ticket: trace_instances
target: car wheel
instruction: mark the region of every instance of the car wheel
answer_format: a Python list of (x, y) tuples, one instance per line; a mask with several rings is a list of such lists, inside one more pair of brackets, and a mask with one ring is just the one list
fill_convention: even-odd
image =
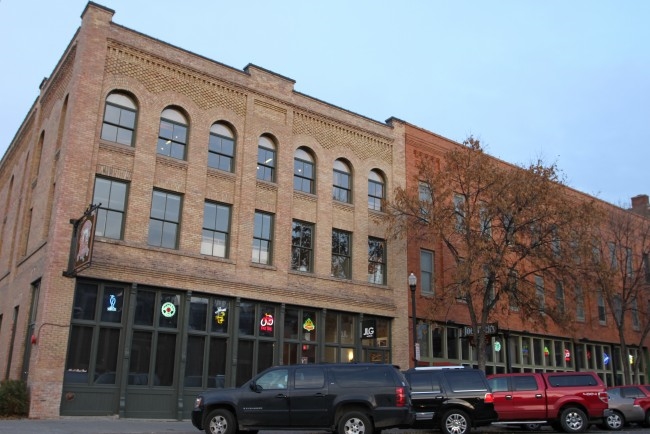
[(576, 407), (570, 407), (565, 409), (561, 412), (560, 421), (561, 426), (563, 431), (569, 433), (578, 433), (586, 431), (588, 427), (588, 423), (587, 418), (584, 412), (580, 409)]
[(645, 418), (643, 424), (644, 427), (650, 427), (650, 410), (648, 410), (645, 415)]
[(373, 434), (373, 427), (367, 415), (361, 412), (355, 411), (353, 412), (345, 413), (340, 419), (338, 425), (338, 434)]
[(229, 411), (224, 409), (215, 409), (208, 414), (204, 426), (206, 434), (234, 434), (237, 432), (237, 428), (233, 414)]
[(527, 423), (521, 425), (521, 428), (528, 431), (535, 431), (540, 430), (542, 425), (538, 423)]
[(464, 411), (455, 409), (450, 411), (446, 412), (441, 420), (441, 430), (443, 434), (465, 434), (469, 433), (471, 427), (471, 423), (468, 415)]
[(607, 429), (612, 430), (621, 430), (625, 423), (624, 416), (620, 413), (616, 411), (612, 411), (612, 412), (609, 416), (605, 418), (605, 425)]

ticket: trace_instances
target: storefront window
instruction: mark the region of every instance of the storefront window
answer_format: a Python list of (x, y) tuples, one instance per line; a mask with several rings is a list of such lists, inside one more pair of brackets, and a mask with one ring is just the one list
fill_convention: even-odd
[(355, 340), (355, 336), (356, 330), (354, 320), (356, 317), (355, 315), (347, 314), (341, 314), (341, 325), (340, 344), (353, 344)]
[(103, 296), (103, 302), (101, 308), (101, 321), (104, 322), (120, 323), (122, 321), (122, 317), (124, 293), (124, 289), (121, 287), (104, 287)]
[(162, 293), (160, 300), (160, 307), (159, 326), (167, 328), (177, 328), (178, 322), (180, 302), (180, 296), (176, 294)]
[(139, 290), (137, 294), (136, 311), (135, 313), (134, 324), (139, 325), (152, 326), (153, 324), (155, 300), (156, 293), (152, 291)]
[(257, 322), (255, 319), (255, 304), (248, 302), (240, 302), (239, 321), (239, 335), (254, 335), (255, 325)]
[(458, 349), (460, 338), (459, 340), (458, 334), (459, 329), (452, 327), (447, 327), (447, 358), (455, 360), (459, 358), (459, 353)]
[(209, 301), (207, 297), (198, 297), (192, 296), (190, 300), (190, 311), (188, 321), (188, 326), (190, 330), (202, 331), (206, 331), (206, 320), (208, 308), (208, 301)]
[(229, 327), (228, 327), (230, 316), (231, 309), (229, 301), (224, 299), (212, 299), (211, 325), (212, 323), (211, 331), (217, 333), (228, 333)]

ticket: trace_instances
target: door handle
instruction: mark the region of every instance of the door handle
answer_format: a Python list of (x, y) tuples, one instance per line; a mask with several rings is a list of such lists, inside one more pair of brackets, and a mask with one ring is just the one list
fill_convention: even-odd
[(505, 395), (505, 399), (508, 400), (512, 400), (513, 398), (513, 396), (511, 395)]
[(537, 394), (534, 396), (538, 399), (540, 399), (544, 396), (541, 394)]
[(289, 397), (287, 395), (283, 393), (280, 393), (276, 395), (276, 398), (283, 398), (285, 399)]

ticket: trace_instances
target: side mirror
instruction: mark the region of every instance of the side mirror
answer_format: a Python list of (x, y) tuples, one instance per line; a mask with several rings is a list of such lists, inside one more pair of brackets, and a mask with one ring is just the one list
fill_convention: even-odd
[(262, 387), (258, 385), (255, 381), (251, 381), (249, 384), (250, 389), (253, 391), (258, 393), (262, 391), (263, 389)]

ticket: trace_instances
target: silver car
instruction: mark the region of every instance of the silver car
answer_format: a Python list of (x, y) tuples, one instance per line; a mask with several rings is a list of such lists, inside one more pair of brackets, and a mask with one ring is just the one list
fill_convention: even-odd
[(621, 395), (621, 388), (613, 387), (607, 390), (609, 401), (609, 407), (612, 411), (611, 415), (605, 419), (605, 424), (608, 429), (613, 430), (619, 430), (623, 428), (623, 426), (629, 423), (641, 423), (645, 421), (645, 412), (635, 397), (626, 397)]

